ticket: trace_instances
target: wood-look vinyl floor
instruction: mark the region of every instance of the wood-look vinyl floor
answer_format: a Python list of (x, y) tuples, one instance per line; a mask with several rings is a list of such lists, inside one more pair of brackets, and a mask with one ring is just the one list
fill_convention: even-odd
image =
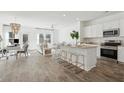
[(26, 57), (22, 56), (17, 59), (13, 56), (9, 57), (9, 60), (0, 60), (0, 81), (3, 82), (119, 82), (124, 81), (124, 64), (112, 62), (102, 60), (98, 60), (97, 65), (97, 66), (90, 71), (86, 72), (87, 71), (82, 71), (82, 72), (78, 74), (74, 74), (71, 69), (69, 69), (66, 67), (63, 66), (67, 63), (65, 63), (59, 64), (57, 59), (56, 61), (55, 58), (51, 56), (43, 56), (37, 52), (36, 51), (32, 51), (30, 56)]

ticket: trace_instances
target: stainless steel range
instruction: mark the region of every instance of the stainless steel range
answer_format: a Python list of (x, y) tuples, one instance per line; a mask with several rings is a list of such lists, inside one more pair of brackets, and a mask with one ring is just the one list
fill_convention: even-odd
[(104, 57), (111, 58), (117, 60), (117, 58), (118, 46), (121, 45), (121, 41), (117, 40), (111, 40), (107, 41), (101, 44), (101, 56)]

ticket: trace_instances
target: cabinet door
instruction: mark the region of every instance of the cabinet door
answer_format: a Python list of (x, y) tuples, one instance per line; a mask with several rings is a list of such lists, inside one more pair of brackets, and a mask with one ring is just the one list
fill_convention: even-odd
[(103, 24), (103, 28), (104, 30), (108, 29), (119, 28), (119, 20), (115, 20), (117, 21), (113, 21), (107, 22)]
[(96, 30), (96, 36), (99, 37), (103, 37), (103, 28), (102, 24), (98, 24)]
[(92, 25), (91, 28), (91, 32), (92, 36), (90, 37), (97, 37), (96, 34), (97, 30), (96, 32), (97, 28), (97, 25)]
[(97, 58), (98, 58), (102, 57), (100, 55), (100, 44), (97, 48)]
[(118, 47), (118, 61), (123, 62), (124, 62), (124, 47)]
[(120, 20), (120, 36), (124, 36), (124, 20)]
[(111, 29), (111, 26), (109, 22), (103, 24), (103, 28), (104, 30), (109, 29)]
[(96, 24), (98, 25), (92, 25), (92, 27), (91, 31), (92, 37), (102, 37), (102, 25), (100, 24)]
[(91, 26), (88, 26), (84, 28), (84, 37), (87, 37), (85, 38), (90, 37), (91, 37)]

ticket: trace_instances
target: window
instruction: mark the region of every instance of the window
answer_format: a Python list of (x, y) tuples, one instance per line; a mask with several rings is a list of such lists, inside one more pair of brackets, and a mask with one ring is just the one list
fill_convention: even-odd
[(46, 39), (48, 43), (51, 43), (51, 35), (50, 34), (46, 34)]
[(14, 32), (9, 32), (9, 39), (11, 39), (15, 37), (16, 36), (12, 33)]
[(39, 44), (43, 43), (44, 42), (44, 38), (43, 34), (39, 34)]

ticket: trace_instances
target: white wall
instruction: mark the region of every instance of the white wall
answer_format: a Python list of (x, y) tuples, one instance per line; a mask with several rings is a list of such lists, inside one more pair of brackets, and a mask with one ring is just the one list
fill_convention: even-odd
[[(21, 26), (21, 28), (17, 35), (16, 36), (17, 39), (18, 37), (20, 41), (19, 41), (22, 47), (23, 43), (23, 34), (28, 34), (29, 48), (29, 49), (34, 50), (32, 49), (37, 49), (38, 45), (38, 41), (39, 41), (37, 37), (38, 37), (39, 34), (44, 34), (44, 36), (47, 34), (51, 34), (51, 41), (52, 43), (51, 44), (59, 42), (58, 41), (58, 30), (53, 31), (41, 29), (36, 29), (29, 27), (25, 26)], [(4, 38), (3, 44), (5, 48), (8, 44), (8, 34), (9, 36), (8, 32), (11, 32), (11, 28), (8, 26), (3, 26), (3, 40)]]
[(118, 13), (106, 16), (99, 18), (88, 22), (87, 21), (85, 25), (98, 24), (100, 24), (98, 23), (102, 24), (106, 22), (117, 20), (124, 19), (124, 12), (119, 12), (121, 13)]
[[(42, 35), (46, 36), (46, 34), (51, 34), (51, 45), (54, 43), (58, 42), (58, 31), (57, 30), (53, 31), (41, 29), (36, 29), (28, 27), (22, 27), (21, 31), (20, 32), (21, 35), (20, 36), (24, 35), (22, 34), (28, 34), (29, 38), (28, 36), (29, 40), (29, 45), (30, 43), (29, 48), (32, 49), (37, 49), (38, 45), (39, 45), (38, 40), (39, 42), (38, 38), (39, 34), (44, 34)], [(22, 39), (21, 38), (21, 40), (22, 40)]]
[(3, 26), (2, 29), (3, 29), (2, 34), (3, 39), (2, 44), (3, 46), (1, 47), (4, 47), (8, 45), (9, 41), (8, 42), (9, 37), (9, 33), (7, 32), (10, 32), (10, 27), (6, 26)]
[[(64, 41), (64, 42), (71, 43), (75, 43), (75, 40), (72, 40), (71, 36), (70, 38), (70, 32), (72, 32), (74, 30), (79, 31), (80, 34), (80, 23), (78, 22), (76, 23), (75, 23), (68, 25), (65, 24), (60, 26), (61, 27), (57, 27), (54, 32), (51, 33), (50, 31), (51, 35), (52, 33), (52, 41), (53, 43), (57, 43), (60, 42), (60, 43)], [(37, 35), (41, 33), (47, 34), (48, 32), (49, 34), (49, 32), (41, 30), (37, 30), (32, 27), (29, 27), (25, 25), (24, 24), (24, 23), (21, 23), (21, 19), (20, 19), (16, 22), (24, 25), (22, 25), (21, 28), (21, 30), (19, 32), (17, 36), (20, 40), (21, 46), (22, 44), (22, 35), (25, 34), (29, 34), (29, 42), (31, 46), (28, 47), (31, 49), (36, 49), (37, 47)], [(12, 21), (13, 16), (4, 15), (7, 17), (5, 18), (0, 17), (2, 23), (1, 24), (1, 25), (6, 24), (8, 24), (12, 22), (13, 20)], [(12, 30), (9, 28), (4, 28), (3, 34), (5, 34), (6, 30), (8, 32)], [(2, 44), (4, 45), (2, 46), (5, 46), (9, 43), (7, 42)], [(7, 38), (9, 37), (4, 35), (4, 39)], [(80, 39), (79, 40), (80, 42)]]
[(59, 35), (60, 37), (59, 33), (59, 29), (55, 29), (53, 32), (53, 43), (58, 43), (59, 41)]
[[(59, 40), (60, 44), (62, 42), (70, 43), (74, 44), (75, 42), (76, 41), (72, 39), (70, 35), (70, 33), (74, 30), (78, 31), (80, 35), (80, 23), (78, 22), (74, 24), (72, 24), (65, 26), (59, 28)], [(80, 41), (80, 40), (81, 39), (77, 40)]]
[[(74, 30), (79, 31), (80, 34), (80, 30), (79, 23), (74, 23), (76, 24), (72, 24), (68, 26), (63, 26), (62, 28), (62, 26), (56, 29), (54, 30), (56, 31), (51, 31), (40, 29), (36, 29), (29, 27), (25, 26), (21, 26), (20, 32), (19, 30), (17, 37), (16, 35), (16, 37), (20, 39), (20, 43), (22, 47), (23, 43), (23, 34), (28, 34), (29, 44), (29, 49), (37, 49), (38, 45), (37, 40), (38, 35), (41, 33), (45, 34), (43, 35), (47, 34), (51, 34), (52, 38), (51, 36), (52, 40), (52, 44), (55, 43), (60, 43), (62, 42), (71, 43), (75, 44), (75, 40), (73, 40), (70, 36), (70, 32), (72, 32)], [(4, 47), (8, 45), (8, 39), (7, 41), (8, 37), (8, 32), (11, 32), (11, 28), (8, 26), (4, 27), (3, 28), (3, 36), (4, 40), (5, 40), (3, 44), (4, 46)], [(80, 39), (79, 40), (80, 42)]]
[[(3, 30), (1, 22), (0, 25), (0, 34), (2, 38), (2, 32)], [(3, 45), (2, 44), (2, 40), (0, 43), (0, 47), (1, 49)]]

